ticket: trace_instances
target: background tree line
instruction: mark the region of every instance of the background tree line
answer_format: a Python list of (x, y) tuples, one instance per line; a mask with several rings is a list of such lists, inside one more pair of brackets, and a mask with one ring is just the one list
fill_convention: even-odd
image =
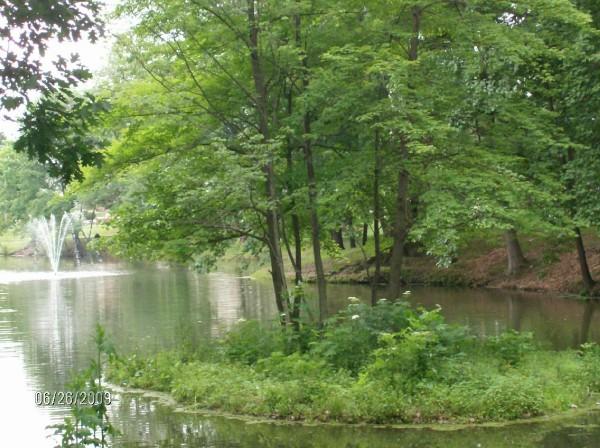
[(86, 203), (110, 207), (116, 232), (110, 243), (123, 256), (203, 262), (221, 254), (233, 242), (242, 239), (248, 251), (267, 252), (278, 309), (286, 322), (297, 321), (302, 295), (286, 279), (285, 264), (293, 266), (295, 284), (301, 284), (306, 269), (301, 249), (311, 247), (318, 286), (319, 316), (327, 314), (327, 290), (321, 250), (330, 243), (364, 246), (368, 234), (374, 248), (367, 255), (373, 289), (382, 281), (381, 266), (389, 265), (388, 298), (401, 295), (403, 259), (411, 249), (436, 257), (442, 266), (451, 263), (476, 232), (504, 232), (509, 274), (517, 274), (526, 262), (518, 240), (519, 233), (571, 240), (578, 251), (582, 282), (589, 291), (594, 289), (580, 229), (595, 226), (600, 210), (599, 106), (600, 6), (592, 1), (556, 0), (503, 1), (455, 0), (336, 1), (332, 0), (124, 0), (116, 15), (135, 18), (131, 30), (120, 37), (113, 54), (111, 72), (92, 95), (64, 95), (50, 90), (27, 110), (16, 149), (35, 157), (66, 185), (76, 179), (66, 194)]

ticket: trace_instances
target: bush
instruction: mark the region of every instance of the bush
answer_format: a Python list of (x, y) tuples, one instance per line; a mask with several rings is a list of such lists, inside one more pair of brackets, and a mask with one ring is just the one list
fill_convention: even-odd
[(325, 329), (321, 340), (313, 343), (311, 353), (324, 359), (333, 367), (339, 369), (345, 369), (355, 374), (368, 362), (371, 354), (378, 346), (380, 334), (387, 332), (396, 332), (408, 326), (410, 319), (415, 317), (415, 312), (404, 302), (391, 303), (386, 300), (380, 300), (377, 306), (373, 307), (363, 304), (353, 303), (326, 322)]
[(380, 424), (392, 422), (403, 422), (408, 421), (407, 411), (406, 410), (408, 399), (401, 391), (395, 389), (391, 389), (387, 384), (375, 381), (366, 381), (362, 377), (352, 389), (356, 402), (357, 413), (363, 421), (370, 423)]
[(258, 321), (241, 321), (228, 333), (223, 342), (226, 357), (230, 360), (250, 365), (254, 364), (260, 359), (269, 357), (273, 352), (282, 352), (286, 349), (285, 335), (281, 329), (271, 329), (262, 327)]
[(167, 392), (170, 391), (171, 383), (176, 372), (182, 365), (179, 354), (174, 352), (165, 352), (146, 358), (139, 357), (135, 354), (125, 359), (120, 359), (116, 358), (110, 363), (107, 371), (107, 375), (110, 380), (129, 387), (158, 390)]
[(507, 364), (511, 366), (514, 366), (518, 364), (526, 354), (532, 352), (534, 348), (533, 339), (533, 334), (529, 332), (524, 333), (520, 333), (514, 330), (509, 330), (496, 337), (487, 338), (486, 345), (491, 352), (491, 353), (496, 355)]
[(478, 400), (482, 402), (484, 406), (482, 413), (482, 417), (487, 420), (511, 420), (526, 417), (542, 415), (544, 403), (543, 396), (543, 387), (539, 384), (534, 379), (520, 375), (510, 375), (506, 376), (498, 376), (493, 379)]
[(448, 357), (458, 355), (463, 347), (471, 338), (464, 327), (456, 327), (445, 324), (439, 308), (431, 311), (422, 310), (410, 318), (407, 328), (399, 332), (391, 334), (383, 334), (380, 338), (381, 347), (374, 351), (374, 360), (366, 369), (366, 375), (370, 378), (386, 381), (405, 390), (411, 390), (421, 381), (440, 376), (442, 364)]
[(306, 355), (295, 353), (287, 356), (280, 352), (275, 352), (270, 357), (259, 360), (256, 367), (257, 372), (263, 373), (267, 377), (284, 380), (302, 378), (320, 378), (332, 374), (329, 365), (324, 361), (320, 359), (312, 359)]
[(429, 376), (434, 370), (440, 359), (438, 355), (439, 349), (439, 338), (433, 331), (416, 331), (408, 329), (399, 333), (382, 335), (381, 340), (383, 346), (374, 352), (374, 361), (366, 368), (366, 374), (369, 379), (375, 379), (388, 382), (405, 390), (412, 389), (415, 384)]
[(590, 392), (600, 392), (600, 347), (595, 343), (586, 343), (581, 345), (580, 354), (583, 361), (583, 371), (582, 375), (584, 380), (588, 386)]
[(515, 373), (508, 375), (501, 375), (494, 373), (488, 376), (480, 376), (473, 378), (468, 378), (464, 381), (451, 386), (435, 382), (420, 384), (416, 393), (419, 398), (416, 403), (419, 407), (419, 416), (426, 421), (430, 421), (456, 419), (464, 421), (500, 421), (531, 417), (544, 414), (545, 409), (544, 388), (540, 381)]
[[(385, 301), (373, 308), (354, 303), (326, 323), (321, 340), (313, 341), (308, 352), (303, 352), (289, 331), (262, 328), (257, 322), (241, 322), (220, 344), (220, 359), (210, 352), (195, 354), (188, 352), (163, 353), (144, 359), (134, 356), (122, 360), (112, 359), (109, 379), (132, 386), (171, 392), (177, 400), (200, 407), (235, 413), (298, 420), (383, 423), (465, 422), (510, 420), (563, 411), (573, 404), (584, 405), (591, 402), (590, 392), (600, 391), (600, 348), (595, 344), (584, 344), (579, 353), (573, 351), (555, 352), (536, 350), (530, 333), (509, 332), (482, 342), (472, 337), (465, 328), (446, 324), (439, 310), (414, 310), (402, 303), (394, 304)], [(308, 341), (318, 332), (309, 326), (304, 326), (304, 334)], [(296, 351), (288, 353), (292, 346)]]

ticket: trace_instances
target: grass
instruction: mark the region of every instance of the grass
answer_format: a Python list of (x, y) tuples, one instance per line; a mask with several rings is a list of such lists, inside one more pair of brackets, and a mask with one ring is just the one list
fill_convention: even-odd
[(26, 247), (31, 239), (26, 233), (19, 232), (12, 230), (4, 232), (0, 236), (0, 255), (9, 255)]
[(531, 335), (511, 332), (485, 340), (474, 339), (464, 327), (446, 325), (438, 311), (414, 310), (407, 305), (383, 302), (373, 308), (355, 303), (328, 321), (322, 333), (306, 324), (296, 333), (261, 326), (256, 322), (243, 322), (224, 339), (199, 350), (183, 350), (161, 353), (148, 357), (133, 356), (112, 359), (108, 374), (110, 380), (123, 386), (169, 392), (178, 402), (197, 408), (233, 414), (281, 419), (323, 422), (397, 424), (501, 422), (557, 414), (596, 403), (594, 397), (600, 390), (600, 348), (589, 344), (580, 349), (557, 352), (542, 350), (535, 346)]

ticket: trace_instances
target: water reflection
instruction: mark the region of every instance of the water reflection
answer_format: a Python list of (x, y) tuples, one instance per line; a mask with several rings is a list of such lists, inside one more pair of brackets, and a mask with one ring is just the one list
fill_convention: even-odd
[(582, 344), (588, 342), (590, 334), (590, 329), (593, 318), (594, 312), (598, 305), (598, 302), (591, 300), (586, 300), (581, 323), (580, 340), (578, 341)]
[[(495, 335), (507, 329), (514, 329), (520, 331), (533, 331), (536, 339), (542, 344), (550, 348), (561, 349), (578, 347), (583, 340), (600, 342), (599, 317), (593, 312), (598, 305), (596, 301), (586, 301), (544, 294), (499, 290), (452, 288), (413, 287), (411, 295), (403, 297), (414, 304), (432, 308), (439, 304), (446, 319), (451, 322), (467, 325), (479, 336)], [(335, 284), (329, 288), (335, 292), (333, 307), (341, 306), (339, 292)], [(366, 298), (369, 293), (365, 290), (354, 289), (354, 295)], [(351, 289), (347, 286), (340, 288), (346, 293), (350, 293)]]
[(115, 415), (122, 424), (123, 435), (119, 440), (119, 445), (125, 447), (162, 447), (277, 448), (375, 448), (459, 448), (470, 447), (503, 448), (508, 446), (521, 447), (596, 447), (600, 438), (600, 416), (594, 412), (560, 422), (552, 421), (538, 423), (512, 425), (505, 427), (482, 427), (458, 430), (401, 429), (337, 426), (306, 426), (271, 423), (248, 423), (241, 420), (212, 417), (176, 412), (152, 399), (133, 395), (124, 395), (118, 400), (118, 404), (114, 409)]

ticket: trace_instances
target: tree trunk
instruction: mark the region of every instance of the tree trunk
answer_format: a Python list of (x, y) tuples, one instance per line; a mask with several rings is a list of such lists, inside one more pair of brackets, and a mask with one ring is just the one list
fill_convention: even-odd
[(355, 248), (357, 247), (355, 230), (354, 231), (353, 224), (353, 219), (352, 215), (349, 215), (348, 220), (349, 236), (349, 240), (350, 248)]
[[(291, 213), (292, 225), (292, 234), (294, 242), (294, 255), (291, 254), (291, 250), (288, 249), (295, 274), (295, 286), (300, 286), (303, 281), (302, 270), (302, 246), (300, 220), (298, 215), (295, 210), (295, 201), (292, 196), (291, 202), (292, 214)], [(297, 288), (294, 293), (291, 315), (296, 329), (299, 329), (299, 323), (302, 294)], [(292, 141), (288, 137), (287, 144), (286, 160), (288, 173), (291, 173), (293, 169), (293, 154)], [(293, 109), (293, 87), (290, 86), (287, 96), (287, 111), (288, 117), (291, 117)], [(295, 185), (290, 179), (287, 184), (288, 191), (293, 192), (295, 189)]]
[(587, 257), (584, 244), (581, 233), (579, 227), (575, 227), (576, 237), (576, 244), (581, 275), (584, 286), (587, 292), (591, 292), (594, 288), (595, 284), (588, 266)]
[(525, 265), (526, 264), (526, 260), (523, 254), (515, 229), (509, 229), (504, 232), (504, 237), (507, 253), (507, 275), (513, 276), (518, 274)]
[[(393, 243), (392, 254), (390, 262), (389, 299), (395, 299), (399, 297), (401, 293), (402, 284), (401, 273), (402, 269), (405, 243), (408, 232), (409, 223), (408, 216), (408, 197), (409, 175), (405, 167), (401, 167), (399, 171), (396, 198), (395, 217), (393, 231)], [(407, 157), (407, 151), (406, 144), (402, 141), (401, 150), (401, 154), (405, 161)]]
[[(588, 293), (594, 289), (595, 283), (590, 272), (585, 248), (581, 232), (579, 226), (574, 228), (576, 236), (575, 240), (583, 285)], [(575, 149), (569, 146), (567, 154), (567, 160), (570, 162), (574, 161), (576, 157)], [(572, 217), (576, 216), (577, 208), (576, 200), (572, 200), (569, 205), (569, 209)], [(569, 192), (572, 192), (574, 188), (574, 181), (571, 179), (567, 181), (567, 188)]]
[(302, 250), (301, 231), (299, 219), (298, 215), (295, 212), (292, 216), (292, 223), (294, 240), (295, 260), (295, 284), (298, 285), (303, 282), (302, 267)]
[(341, 228), (332, 231), (331, 233), (333, 241), (337, 244), (340, 249), (345, 250), (345, 248), (343, 238), (343, 233)]
[[(327, 316), (328, 311), (327, 306), (327, 290), (323, 264), (321, 255), (320, 240), (320, 228), (317, 209), (317, 195), (316, 178), (314, 168), (312, 150), (312, 146), (310, 138), (306, 137), (304, 143), (304, 151), (306, 167), (307, 171), (308, 183), (309, 209), (315, 268), (317, 279), (317, 285), (319, 301), (319, 322), (322, 322)], [(310, 117), (307, 111), (304, 120), (304, 131), (306, 135), (310, 134)]]
[[(267, 233), (267, 238), (271, 267), (271, 274), (278, 310), (283, 316), (282, 322), (289, 323), (290, 317), (287, 294), (287, 284), (284, 270), (279, 231), (279, 215), (277, 207), (278, 197), (275, 182), (275, 175), (272, 161), (267, 161), (262, 168), (265, 178), (266, 195), (271, 205), (266, 213)], [(256, 106), (259, 128), (265, 144), (270, 138), (268, 119), (268, 105), (267, 91), (263, 69), (259, 53), (259, 28), (256, 16), (254, 0), (247, 0), (248, 13), (250, 54), (252, 73), (256, 94)]]
[(362, 236), (362, 246), (364, 246), (367, 244), (368, 238), (368, 223), (363, 223)]
[(85, 255), (85, 249), (79, 237), (79, 232), (74, 230), (72, 225), (71, 230), (74, 247), (74, 256), (77, 267), (80, 265), (82, 260)]
[(375, 130), (374, 151), (374, 173), (373, 196), (373, 200), (374, 208), (373, 217), (375, 261), (375, 271), (372, 279), (371, 292), (371, 303), (373, 307), (377, 301), (377, 288), (380, 282), (381, 276), (381, 257), (380, 234), (380, 220), (381, 212), (379, 184), (381, 172), (381, 160), (379, 148), (380, 143), (379, 132)]
[[(311, 227), (311, 234), (317, 283), (319, 306), (319, 322), (322, 323), (327, 316), (328, 311), (327, 300), (327, 288), (320, 246), (320, 227), (317, 206), (318, 198), (317, 187), (312, 148), (312, 143), (310, 135), (311, 131), (311, 121), (310, 112), (306, 109), (303, 119), (303, 132), (304, 130), (303, 145), (304, 157), (306, 166), (308, 186), (309, 211)], [(294, 16), (295, 24), (295, 43), (299, 50), (304, 51), (301, 47), (301, 18), (298, 14)], [(302, 61), (304, 70), (302, 82), (304, 90), (308, 87), (309, 81), (307, 72), (308, 70), (308, 62), (305, 52)]]
[[(405, 135), (401, 135), (400, 140), (400, 161), (401, 165), (399, 169), (396, 199), (395, 220), (393, 226), (393, 245), (390, 266), (389, 295), (389, 299), (395, 299), (400, 296), (402, 284), (401, 273), (403, 261), (405, 242), (409, 232), (408, 205), (409, 183), (409, 173), (406, 164), (408, 160), (408, 143)], [(418, 57), (421, 18), (423, 10), (418, 6), (414, 6), (411, 11), (412, 17), (412, 32), (409, 42), (407, 55), (409, 61), (416, 61)], [(414, 89), (409, 76), (408, 86), (410, 90)]]

